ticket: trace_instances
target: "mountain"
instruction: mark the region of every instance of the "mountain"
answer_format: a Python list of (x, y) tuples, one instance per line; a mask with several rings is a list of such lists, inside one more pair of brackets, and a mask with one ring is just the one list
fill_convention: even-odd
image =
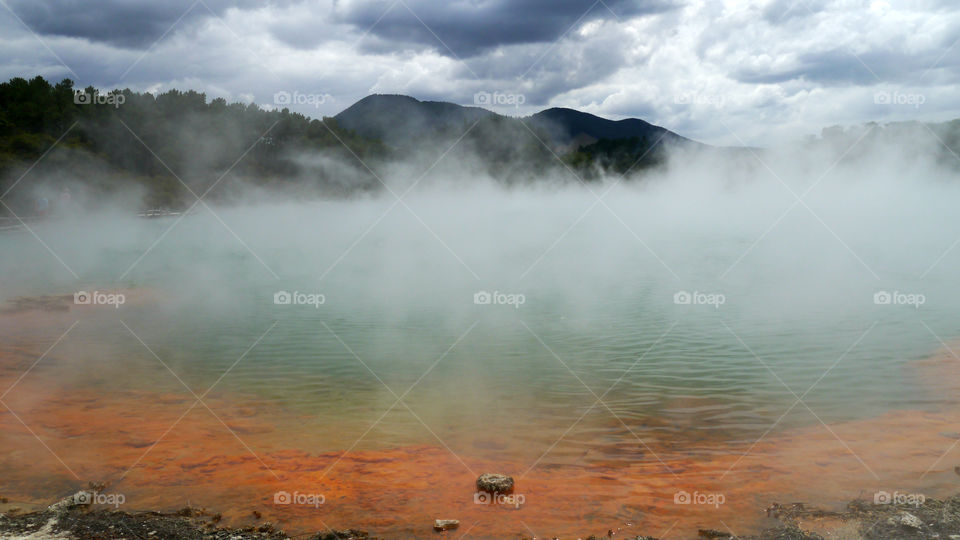
[[(590, 180), (611, 173), (637, 175), (662, 163), (668, 155), (660, 139), (687, 140), (641, 120), (613, 121), (568, 109), (550, 109), (525, 118), (497, 114), (485, 109), (395, 95), (373, 95), (362, 99), (333, 118), (314, 119), (287, 109), (265, 109), (245, 103), (232, 103), (191, 90), (171, 90), (157, 94), (128, 90), (102, 91), (92, 87), (78, 88), (68, 79), (54, 84), (38, 76), (29, 80), (16, 77), (0, 84), (0, 192), (9, 191), (24, 174), (31, 173), (30, 189), (22, 185), (3, 201), (17, 212), (34, 213), (38, 197), (54, 197), (68, 184), (86, 193), (84, 205), (107, 207), (125, 196), (127, 186), (142, 194), (144, 208), (184, 208), (193, 202), (193, 193), (207, 191), (224, 170), (252, 186), (300, 196), (345, 196), (382, 189), (381, 174), (405, 160), (431, 159), (433, 173), (444, 177), (489, 178), (510, 185), (559, 178)], [(237, 193), (224, 189), (210, 194), (226, 202)], [(159, 149), (164, 161), (158, 161), (152, 149)]]
[(651, 124), (643, 120), (633, 118), (616, 121), (610, 120), (587, 113), (567, 108), (550, 108), (528, 117), (529, 124), (540, 128), (549, 133), (552, 141), (555, 145), (575, 148), (606, 139), (612, 140), (637, 138), (641, 139), (646, 138), (652, 142), (660, 140), (671, 142), (692, 142), (687, 139), (662, 127)]
[[(380, 177), (402, 163), (418, 164), (432, 155), (430, 172), (440, 178), (487, 178), (510, 185), (548, 180), (590, 181), (616, 174), (638, 179), (670, 158), (668, 147), (678, 145), (705, 150), (732, 163), (755, 163), (759, 148), (711, 148), (639, 119), (611, 120), (570, 109), (552, 108), (524, 118), (500, 115), (485, 109), (395, 95), (369, 95), (333, 118), (314, 119), (287, 109), (264, 109), (252, 104), (207, 98), (204, 93), (172, 89), (162, 93), (76, 88), (69, 78), (54, 84), (39, 75), (29, 80), (17, 76), (0, 84), (0, 193), (8, 192), (0, 216), (13, 212), (31, 216), (40, 197), (55, 199), (64, 187), (75, 187), (86, 196), (74, 196), (74, 202), (90, 209), (129, 204), (132, 191), (142, 196), (143, 208), (186, 208), (195, 202), (196, 192), (207, 192), (226, 171), (242, 185), (295, 196), (347, 197), (384, 188)], [(937, 124), (910, 122), (826, 128), (821, 135), (793, 147), (795, 152), (816, 153), (831, 162), (868, 158), (876, 144), (928, 144), (931, 153), (945, 169), (960, 174), (960, 120)], [(246, 196), (243, 190), (215, 189), (207, 200), (229, 201)], [(11, 189), (29, 172), (31, 180)], [(159, 149), (163, 162), (150, 149)]]
[[(480, 120), (496, 118), (515, 123), (521, 122), (547, 137), (546, 142), (556, 149), (570, 150), (606, 139), (613, 140), (629, 139), (646, 140), (653, 145), (662, 138), (667, 142), (694, 142), (662, 127), (634, 118), (615, 121), (567, 108), (551, 108), (524, 118), (507, 117), (479, 107), (467, 107), (448, 102), (422, 101), (404, 95), (372, 95), (364, 98), (334, 117), (339, 125), (362, 136), (379, 139), (390, 146), (401, 146), (415, 142), (420, 137), (469, 126)], [(523, 132), (527, 127), (519, 126)]]
[(339, 125), (364, 137), (379, 139), (390, 146), (400, 146), (421, 135), (434, 133), (448, 129), (471, 124), (482, 118), (496, 116), (493, 112), (477, 107), (466, 107), (447, 102), (423, 101), (405, 95), (370, 95), (357, 102), (334, 117)]

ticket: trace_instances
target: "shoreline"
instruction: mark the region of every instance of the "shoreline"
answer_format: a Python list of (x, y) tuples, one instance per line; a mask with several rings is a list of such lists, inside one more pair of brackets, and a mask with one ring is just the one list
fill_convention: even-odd
[[(239, 528), (220, 527), (221, 515), (203, 508), (186, 507), (176, 512), (139, 511), (135, 512), (97, 508), (87, 502), (100, 492), (95, 485), (91, 491), (81, 491), (48, 507), (26, 512), (12, 506), (0, 514), (0, 540), (102, 540), (128, 538), (162, 539), (275, 540), (301, 539), (318, 540), (386, 540), (359, 529), (328, 529), (315, 532), (290, 535), (275, 525), (266, 521)], [(842, 511), (831, 511), (801, 503), (783, 504), (773, 503), (766, 509), (767, 516), (778, 524), (750, 535), (740, 536), (730, 530), (721, 521), (714, 529), (700, 528), (696, 537), (711, 540), (880, 540), (894, 538), (906, 540), (931, 538), (960, 539), (960, 493), (944, 499), (927, 499), (918, 503), (896, 504), (879, 504), (859, 499), (850, 501)], [(474, 536), (484, 537), (482, 530), (453, 530), (437, 532), (430, 523), (424, 523), (416, 538), (460, 538), (472, 532)], [(577, 540), (596, 540), (619, 537), (628, 540), (661, 540), (654, 536), (620, 534), (610, 531), (589, 531)], [(512, 536), (524, 540), (539, 540), (522, 531)], [(10, 505), (0, 497), (0, 504)]]
[[(957, 408), (952, 359), (942, 350), (905, 366), (926, 382), (929, 391), (944, 395), (944, 410), (891, 410), (879, 416), (821, 426), (813, 425), (777, 432), (749, 447), (691, 454), (676, 446), (655, 446), (660, 462), (636, 448), (627, 448), (582, 465), (549, 464), (524, 472), (527, 460), (497, 457), (497, 446), (455, 446), (456, 452), (433, 444), (331, 451), (316, 444), (329, 442), (317, 435), (278, 439), (278, 419), (290, 420), (287, 411), (265, 408), (262, 403), (226, 393), (213, 395), (207, 399), (229, 430), (198, 410), (181, 418), (190, 397), (158, 389), (110, 391), (70, 384), (51, 392), (50, 379), (69, 358), (50, 354), (18, 387), (9, 404), (31, 424), (37, 435), (22, 427), (12, 415), (0, 414), (8, 451), (0, 457), (4, 496), (26, 501), (36, 520), (52, 495), (61, 496), (79, 489), (78, 480), (104, 479), (136, 505), (123, 506), (129, 519), (182, 517), (175, 511), (184, 506), (222, 509), (223, 530), (257, 532), (266, 520), (294, 531), (315, 531), (330, 525), (360, 526), (388, 538), (418, 538), (430, 534), (434, 518), (461, 519), (461, 534), (477, 523), (470, 535), (492, 537), (582, 538), (616, 531), (616, 538), (694, 538), (702, 531), (760, 531), (776, 522), (762, 515), (770, 501), (811, 501), (821, 508), (840, 509), (850, 500), (881, 491), (909, 490), (938, 498), (956, 493)], [(518, 475), (525, 511), (476, 504), (469, 489), (477, 475), (465, 469), (492, 470)], [(277, 490), (321, 493), (332, 503), (319, 512), (313, 507), (272, 506)], [(39, 318), (17, 319), (15, 326), (34, 327), (64, 312), (45, 308), (73, 298), (41, 297), (20, 307)], [(677, 492), (722, 494), (726, 501), (718, 507), (700, 504), (677, 506)], [(10, 379), (37, 359), (35, 354), (17, 345), (0, 349), (12, 359)], [(37, 438), (55, 443), (52, 449), (80, 474), (70, 477), (55, 454), (37, 453)], [(872, 481), (860, 457), (882, 475)], [(239, 432), (255, 451), (243, 447), (231, 433)], [(147, 294), (130, 294), (131, 302), (145, 299)], [(697, 448), (715, 450), (705, 438)]]

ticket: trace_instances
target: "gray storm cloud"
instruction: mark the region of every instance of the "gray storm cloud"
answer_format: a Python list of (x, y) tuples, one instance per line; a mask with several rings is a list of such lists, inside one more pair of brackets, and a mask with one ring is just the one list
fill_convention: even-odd
[[(952, 4), (941, 2), (794, 2), (761, 0), (721, 3), (704, 0), (594, 3), (585, 1), (433, 4), (422, 2), (303, 2), (299, 1), (170, 3), (104, 2), (90, 6), (53, 0), (17, 1), (0, 11), (1, 45), (13, 53), (0, 62), (0, 76), (22, 76), (25, 68), (55, 80), (67, 76), (80, 84), (154, 91), (190, 87), (227, 100), (244, 99), (267, 105), (278, 90), (333, 95), (322, 107), (297, 109), (308, 116), (333, 115), (369, 93), (397, 93), (469, 104), (477, 91), (524, 93), (525, 105), (512, 114), (528, 114), (549, 106), (566, 106), (613, 118), (640, 117), (707, 142), (725, 144), (762, 144), (815, 133), (825, 125), (914, 118), (937, 121), (960, 114), (955, 94), (960, 13)], [(925, 95), (924, 107), (917, 110), (873, 103), (875, 93), (894, 91)]]

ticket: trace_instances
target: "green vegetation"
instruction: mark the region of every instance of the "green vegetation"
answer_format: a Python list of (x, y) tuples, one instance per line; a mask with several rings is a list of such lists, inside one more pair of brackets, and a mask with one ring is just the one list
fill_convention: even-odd
[[(125, 90), (101, 94), (90, 86), (76, 99), (72, 80), (52, 85), (39, 76), (28, 81), (19, 77), (0, 84), (0, 193), (5, 192), (29, 169), (29, 187), (18, 184), (4, 201), (22, 206), (29, 204), (30, 194), (45, 186), (79, 184), (104, 197), (127, 186), (141, 188), (146, 206), (182, 207), (196, 200), (190, 191), (199, 195), (214, 186), (207, 198), (228, 197), (230, 190), (221, 187), (236, 179), (277, 189), (300, 190), (315, 188), (343, 190), (344, 168), (349, 170), (350, 190), (376, 188), (377, 181), (359, 160), (374, 162), (387, 155), (387, 149), (377, 141), (360, 137), (339, 127), (333, 118), (313, 119), (287, 111), (265, 111), (255, 105), (229, 103), (219, 98), (208, 102), (204, 93), (173, 90), (156, 95)], [(323, 154), (328, 163), (304, 163), (301, 158), (306, 152)], [(332, 168), (330, 161), (342, 166)]]
[[(40, 76), (31, 79), (15, 78), (0, 84), (0, 191), (4, 204), (29, 214), (41, 197), (51, 199), (65, 186), (82, 188), (86, 207), (135, 193), (134, 205), (183, 209), (202, 195), (208, 200), (224, 200), (243, 192), (237, 184), (291, 195), (345, 195), (379, 189), (387, 167), (398, 160), (421, 161), (424, 169), (443, 157), (449, 170), (464, 175), (483, 174), (508, 184), (532, 181), (551, 173), (571, 180), (568, 168), (585, 180), (597, 179), (605, 170), (632, 173), (657, 164), (660, 149), (652, 149), (648, 136), (622, 138), (621, 130), (654, 128), (641, 121), (613, 122), (574, 111), (557, 109), (525, 119), (502, 116), (484, 110), (437, 102), (421, 102), (405, 96), (369, 96), (338, 116), (353, 129), (345, 129), (336, 118), (313, 119), (287, 110), (265, 110), (253, 104), (231, 103), (196, 92), (172, 90), (157, 95), (123, 90), (103, 93), (92, 87), (77, 89), (69, 78), (53, 85)], [(611, 138), (587, 137), (592, 143), (578, 148), (569, 144), (583, 124), (599, 134), (611, 129)]]
[[(753, 162), (755, 153), (746, 149), (713, 149), (638, 119), (612, 121), (570, 109), (550, 109), (525, 118), (503, 116), (483, 109), (439, 102), (422, 102), (407, 96), (368, 96), (333, 118), (313, 119), (287, 110), (265, 110), (255, 105), (208, 98), (201, 92), (171, 90), (157, 95), (126, 90), (103, 93), (92, 87), (78, 90), (69, 79), (53, 85), (41, 77), (0, 82), (0, 192), (7, 207), (32, 215), (43, 198), (53, 202), (63, 187), (79, 187), (83, 207), (110, 203), (123, 196), (125, 206), (182, 209), (194, 203), (199, 195), (210, 201), (223, 201), (249, 193), (250, 187), (288, 196), (344, 196), (381, 189), (381, 182), (400, 162), (415, 165), (401, 175), (430, 171), (443, 177), (489, 177), (506, 184), (536, 181), (543, 178), (595, 181), (608, 174), (637, 176), (666, 162), (666, 146), (713, 151)], [(960, 168), (960, 120), (938, 124), (912, 122), (829, 128), (797, 147), (800, 153), (826, 149), (827, 159), (848, 160), (860, 158), (878, 143), (895, 147), (911, 144), (951, 168)]]
[(658, 140), (651, 141), (648, 136), (617, 139), (600, 139), (594, 143), (582, 146), (566, 155), (565, 160), (572, 167), (579, 170), (587, 177), (592, 179), (602, 171), (610, 172), (622, 175), (632, 173), (661, 164), (664, 158), (662, 147), (658, 144)]

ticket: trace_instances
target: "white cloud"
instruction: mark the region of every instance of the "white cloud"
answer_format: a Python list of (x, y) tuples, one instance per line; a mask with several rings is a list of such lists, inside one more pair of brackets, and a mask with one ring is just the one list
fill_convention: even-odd
[[(152, 90), (192, 88), (217, 98), (269, 104), (278, 90), (332, 95), (318, 108), (307, 105), (296, 110), (310, 116), (333, 115), (369, 93), (405, 93), (419, 98), (471, 103), (473, 94), (480, 90), (524, 93), (527, 102), (512, 114), (528, 114), (550, 106), (567, 106), (614, 118), (635, 116), (711, 143), (764, 145), (819, 131), (829, 125), (905, 119), (946, 120), (960, 116), (960, 107), (954, 98), (960, 78), (960, 46), (949, 48), (960, 36), (960, 10), (942, 2), (824, 0), (817, 2), (691, 0), (681, 9), (619, 17), (588, 18), (556, 43), (541, 37), (523, 43), (514, 32), (500, 46), (486, 46), (460, 62), (438, 42), (430, 46), (427, 38), (397, 39), (406, 12), (391, 14), (392, 30), (378, 35), (338, 17), (331, 2), (284, 2), (246, 9), (230, 9), (174, 30), (148, 51), (78, 37), (42, 36), (43, 41), (80, 77), (79, 84)], [(45, 47), (8, 13), (0, 13), (0, 76), (73, 77)], [(874, 96), (880, 92), (923, 95), (921, 107), (877, 104)]]

